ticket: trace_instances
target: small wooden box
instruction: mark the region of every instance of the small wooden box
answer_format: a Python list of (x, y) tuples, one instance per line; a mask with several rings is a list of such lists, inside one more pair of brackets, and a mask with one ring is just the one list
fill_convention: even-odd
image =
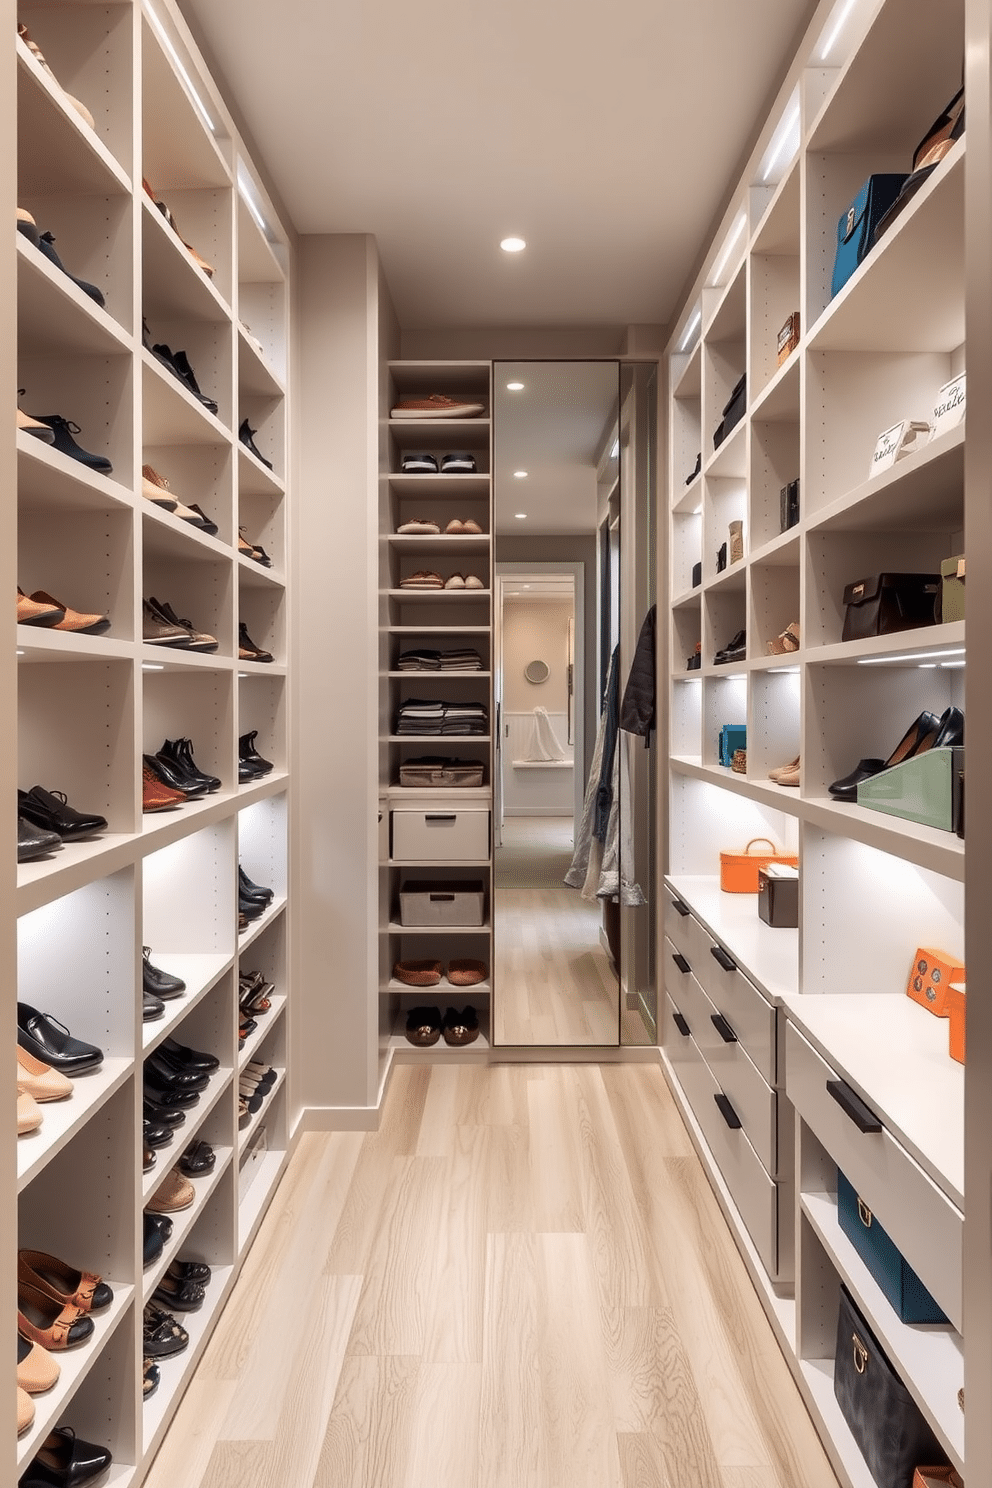
[(916, 950), (907, 988), (907, 995), (938, 1017), (948, 1017), (946, 1003), (948, 987), (954, 982), (963, 983), (965, 979), (965, 968), (946, 952), (932, 948), (921, 947)]
[(962, 981), (950, 984), (947, 989), (945, 1005), (949, 1028), (949, 1052), (952, 1059), (961, 1064), (965, 1064), (966, 994), (966, 984)]
[(777, 342), (777, 365), (781, 366), (788, 358), (799, 343), (801, 333), (800, 326), (800, 312), (797, 310), (791, 314), (778, 333)]

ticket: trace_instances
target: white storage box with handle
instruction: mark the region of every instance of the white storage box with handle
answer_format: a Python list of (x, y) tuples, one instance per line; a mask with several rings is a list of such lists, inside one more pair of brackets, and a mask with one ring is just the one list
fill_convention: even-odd
[(397, 810), (392, 811), (392, 855), (395, 860), (452, 862), (487, 860), (489, 855), (489, 810), (453, 810), (441, 809)]

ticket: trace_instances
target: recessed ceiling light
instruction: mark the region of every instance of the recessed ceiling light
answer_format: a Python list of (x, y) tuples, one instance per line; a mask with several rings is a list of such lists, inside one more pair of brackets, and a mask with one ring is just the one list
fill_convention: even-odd
[(505, 384), (508, 391), (518, 391), (523, 390), (525, 385), (519, 381), (512, 381)]
[(515, 519), (521, 520), (526, 518), (528, 514), (520, 512), (515, 514)]
[(523, 587), (525, 589), (530, 589), (532, 585), (528, 584), (524, 584)]
[(528, 474), (527, 470), (517, 470), (513, 473), (515, 478), (520, 479), (527, 478)]
[(526, 249), (526, 241), (519, 237), (511, 236), (501, 240), (500, 245), (501, 249), (508, 253), (516, 253)]

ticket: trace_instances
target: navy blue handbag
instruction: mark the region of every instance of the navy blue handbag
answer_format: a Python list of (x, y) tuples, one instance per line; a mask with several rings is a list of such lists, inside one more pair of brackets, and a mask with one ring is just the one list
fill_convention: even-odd
[(907, 177), (905, 173), (873, 174), (861, 189), (848, 209), (838, 221), (836, 251), (830, 297), (836, 296), (872, 248), (875, 230), (880, 220), (894, 202)]

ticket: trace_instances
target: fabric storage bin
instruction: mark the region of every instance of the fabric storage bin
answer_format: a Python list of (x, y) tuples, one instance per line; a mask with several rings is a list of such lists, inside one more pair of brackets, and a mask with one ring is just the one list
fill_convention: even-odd
[(400, 888), (400, 923), (405, 926), (482, 926), (484, 922), (484, 886), (482, 880), (460, 880), (454, 881), (427, 880), (403, 882)]
[(836, 296), (864, 259), (872, 247), (875, 230), (883, 215), (895, 201), (906, 178), (906, 173), (873, 174), (865, 183), (847, 210), (838, 221), (837, 242), (831, 287), (831, 297)]
[(841, 1229), (851, 1242), (873, 1277), (901, 1320), (906, 1323), (949, 1323), (947, 1317), (842, 1171), (838, 1168), (838, 1217)]
[(392, 815), (392, 856), (398, 860), (459, 861), (487, 859), (489, 854), (489, 812), (477, 810), (443, 810), (393, 810)]
[[(759, 868), (773, 862), (798, 867), (798, 856), (779, 852), (769, 838), (756, 838), (750, 840), (742, 851), (720, 851), (720, 884), (722, 892), (758, 894), (759, 889), (758, 876)], [(761, 843), (766, 844), (769, 850), (752, 853), (752, 848)]]
[(923, 1463), (946, 1463), (946, 1456), (911, 1395), (892, 1366), (845, 1287), (841, 1285), (834, 1374), (834, 1391), (840, 1410), (878, 1488), (911, 1488), (916, 1467)]

